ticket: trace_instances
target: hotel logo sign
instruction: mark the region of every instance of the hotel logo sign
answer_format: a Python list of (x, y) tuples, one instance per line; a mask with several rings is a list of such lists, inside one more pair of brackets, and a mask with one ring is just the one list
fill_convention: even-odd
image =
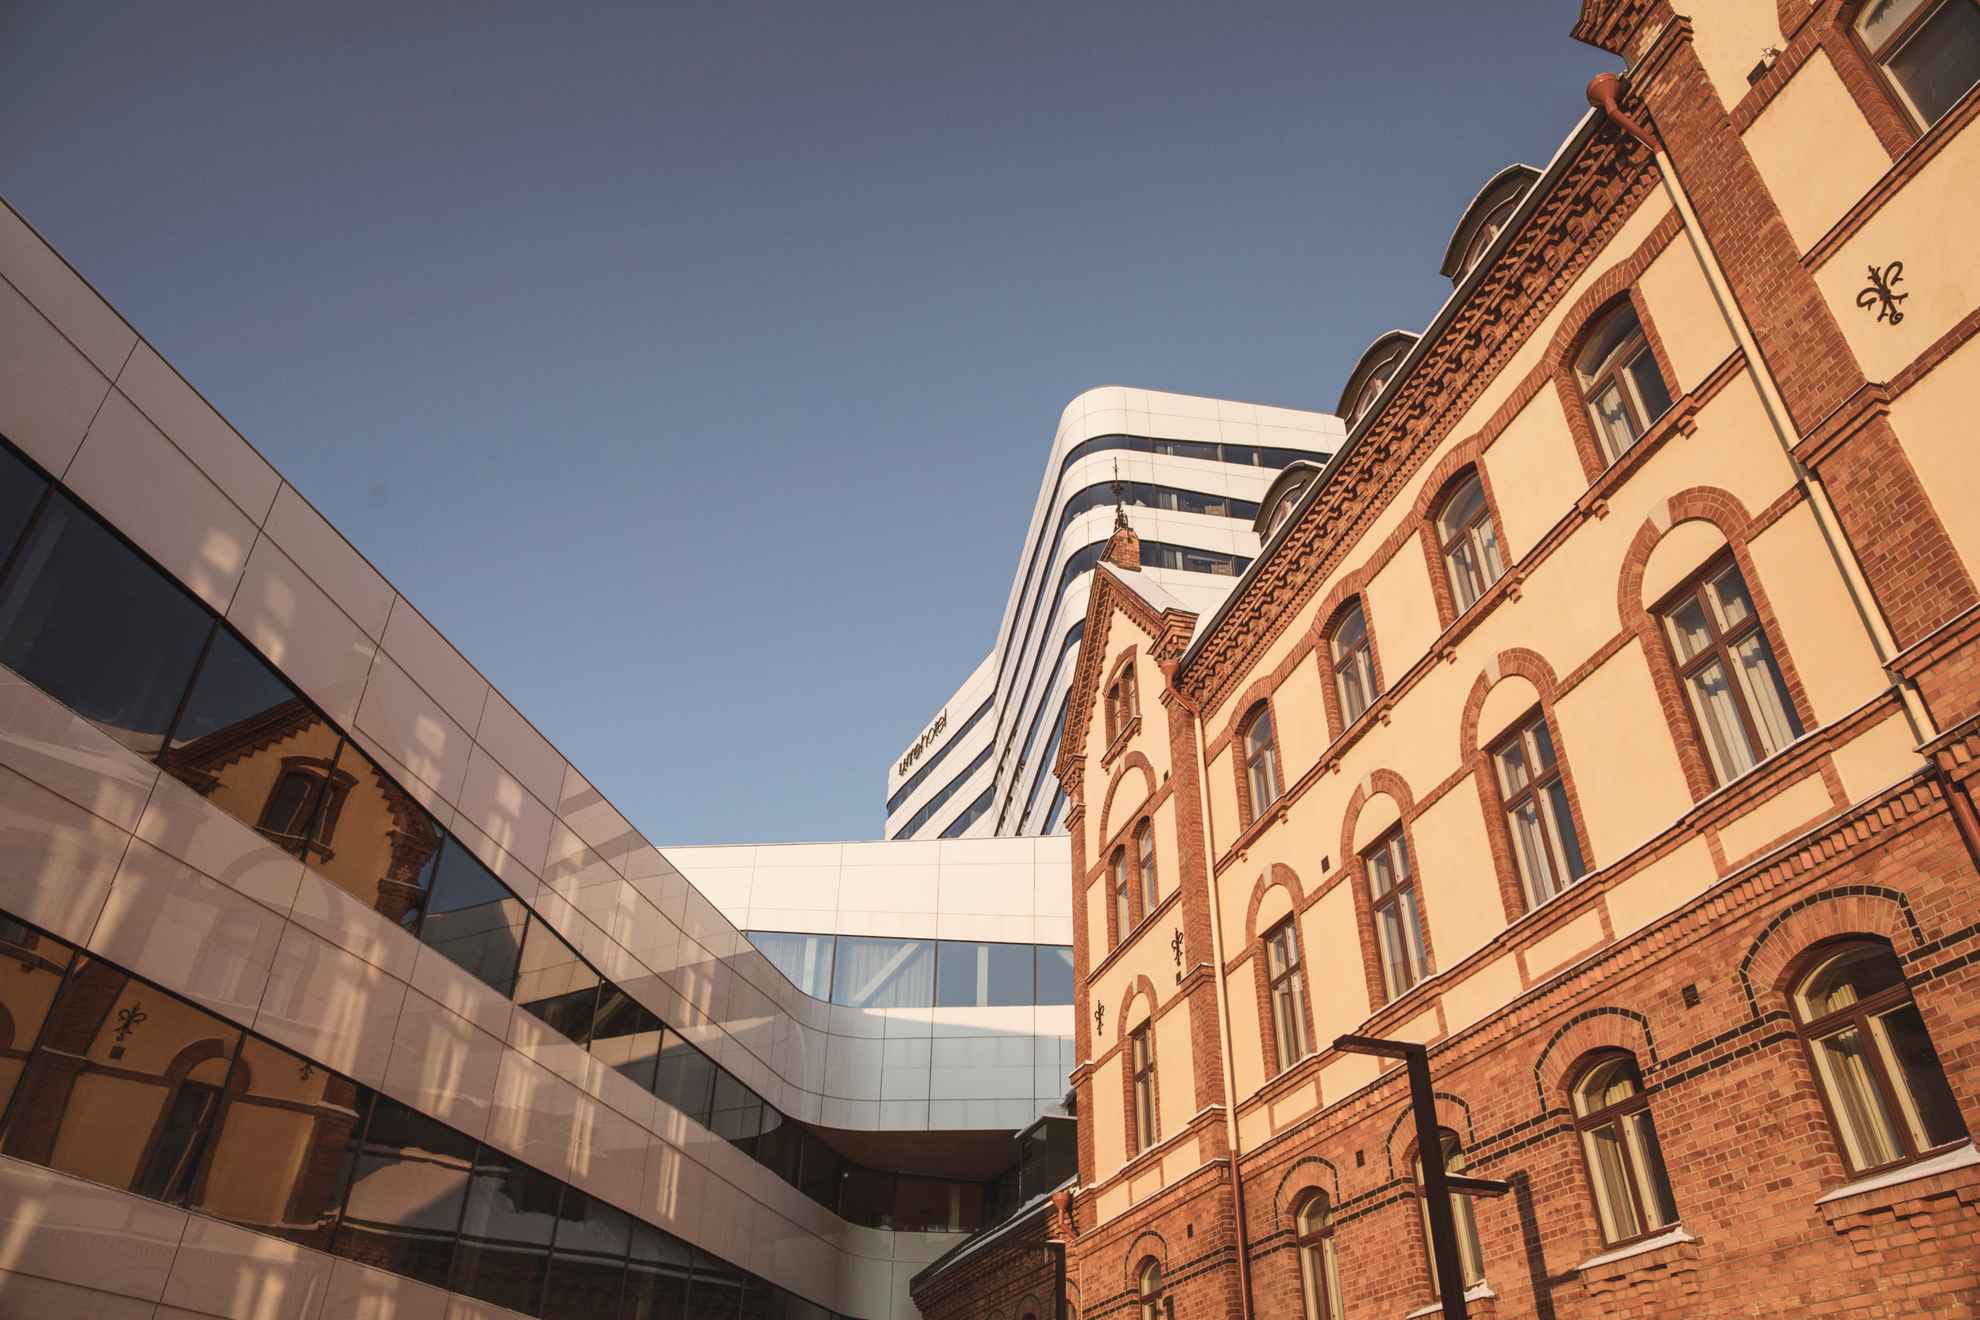
[(899, 762), (898, 769), (900, 774), (905, 775), (913, 764), (922, 756), (933, 741), (945, 730), (947, 723), (947, 712), (946, 708), (905, 753)]

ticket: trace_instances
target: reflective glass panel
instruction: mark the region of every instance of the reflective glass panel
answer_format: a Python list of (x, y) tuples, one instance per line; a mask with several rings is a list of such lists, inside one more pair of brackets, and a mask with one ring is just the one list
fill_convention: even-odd
[(632, 1233), (632, 1218), (613, 1206), (568, 1185), (563, 1190), (541, 1314), (548, 1320), (609, 1320), (618, 1310)]
[(836, 1150), (809, 1132), (804, 1130), (801, 1139), (801, 1165), (798, 1185), (806, 1196), (828, 1209), (837, 1210), (840, 1182), (846, 1167), (845, 1160)]
[(941, 940), (937, 954), (936, 1005), (942, 1007), (1029, 1006), (1033, 1001), (1034, 945)]
[(832, 1002), (862, 1008), (927, 1007), (933, 1003), (934, 948), (931, 941), (848, 936), (838, 937)]
[(11, 1026), (11, 1031), (0, 1043), (0, 1114), (4, 1114), (63, 981), (64, 976), (76, 953), (70, 945), (5, 917), (0, 917), (0, 1007), (6, 1014), (0, 1021)]
[(1037, 946), (1037, 1002), (1042, 1005), (1070, 1004), (1074, 1002), (1073, 991), (1073, 952), (1070, 946)]
[(763, 1126), (764, 1103), (757, 1095), (725, 1070), (717, 1067), (715, 1077), (714, 1098), (708, 1127), (717, 1134), (747, 1153), (753, 1153)]
[(519, 1311), (535, 1313), (542, 1289), (563, 1186), (559, 1181), (488, 1146), (482, 1146), (471, 1171), (453, 1271), (452, 1290)]
[(419, 938), (426, 944), (506, 997), (514, 990), (528, 909), (456, 839), (444, 839), (424, 917), (419, 926)]
[(442, 831), (420, 803), (348, 738), (337, 754), (336, 767), (316, 829), (324, 845), (311, 860), (318, 870), (360, 903), (411, 930), (419, 924), (431, 889), (443, 841)]
[(671, 1029), (666, 1029), (657, 1068), (657, 1078), (654, 1089), (658, 1097), (697, 1122), (707, 1125), (716, 1066), (706, 1056)]
[(20, 536), (49, 483), (25, 461), (4, 444), (0, 444), (0, 563)]
[(1888, 56), (1890, 71), (1926, 126), (1935, 123), (1980, 80), (1980, 7), (1968, 0), (1947, 0)]
[(0, 660), (141, 755), (157, 753), (213, 624), (207, 609), (58, 491), (51, 496), (0, 588)]
[(623, 1320), (680, 1320), (685, 1314), (694, 1251), (686, 1244), (640, 1219), (631, 1224), (632, 1243), (627, 1277), (618, 1315)]
[(354, 1171), (344, 1219), (332, 1248), (335, 1254), (441, 1287), (448, 1287), (450, 1264), (476, 1145), (470, 1138), (406, 1106), (381, 1096), (375, 1099)]
[(518, 1004), (548, 1025), (580, 1045), (589, 1043), (593, 1030), (600, 977), (542, 918), (530, 921), (522, 950), (514, 996)]
[(663, 1027), (658, 1018), (619, 987), (605, 982), (600, 988), (597, 1015), (590, 1046), (592, 1055), (650, 1092), (655, 1087)]
[(187, 1197), (207, 1144), (241, 1034), (239, 1028), (96, 959), (81, 956), (49, 1013), (15, 1101), (5, 1145), (6, 1154), (149, 1197), (177, 1202)]
[(814, 998), (826, 1000), (830, 997), (834, 936), (817, 934), (753, 931), (747, 933), (747, 938), (778, 970), (798, 988)]
[(193, 1204), (208, 1215), (319, 1250), (329, 1250), (347, 1182), (359, 1150), (360, 1132), (372, 1097), (369, 1089), (269, 1042), (250, 1035), (242, 1046)]

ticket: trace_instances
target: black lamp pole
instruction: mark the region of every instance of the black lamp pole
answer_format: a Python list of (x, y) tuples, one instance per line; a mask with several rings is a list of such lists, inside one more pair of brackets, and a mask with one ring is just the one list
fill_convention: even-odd
[(1510, 1189), (1505, 1181), (1447, 1174), (1425, 1046), (1417, 1043), (1345, 1034), (1334, 1041), (1336, 1050), (1402, 1060), (1407, 1070), (1431, 1241), (1431, 1252), (1436, 1270), (1443, 1320), (1468, 1320), (1464, 1280), (1450, 1195), (1501, 1196)]

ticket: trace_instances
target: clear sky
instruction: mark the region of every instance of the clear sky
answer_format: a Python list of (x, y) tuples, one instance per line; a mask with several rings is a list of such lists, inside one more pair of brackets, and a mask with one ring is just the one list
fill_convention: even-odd
[(1435, 270), (1460, 209), (1510, 159), (1543, 164), (1585, 108), (1582, 86), (1614, 60), (1569, 38), (1577, 0), (1254, 0), (1015, 4), (846, 3), (348, 4), (320, 7), (6, 0), (0, 17), (0, 190), (656, 843), (876, 837), (882, 825), (884, 769), (991, 645), (1059, 411), (1082, 388), (1114, 382), (1330, 410), (1348, 366), (1380, 330), (1422, 327), (1449, 290)]

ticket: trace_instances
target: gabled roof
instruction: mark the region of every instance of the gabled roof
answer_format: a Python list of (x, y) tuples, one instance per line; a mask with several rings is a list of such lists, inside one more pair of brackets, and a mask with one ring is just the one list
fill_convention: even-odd
[(1117, 613), (1125, 615), (1151, 638), (1148, 654), (1168, 673), (1190, 642), (1199, 616), (1144, 571), (1128, 570), (1109, 560), (1103, 560), (1093, 575), (1075, 671), (1067, 691), (1065, 722), (1053, 771), (1065, 787), (1068, 767), (1080, 761), (1094, 709), (1096, 692), (1102, 680), (1101, 667), (1109, 652), (1109, 625)]

